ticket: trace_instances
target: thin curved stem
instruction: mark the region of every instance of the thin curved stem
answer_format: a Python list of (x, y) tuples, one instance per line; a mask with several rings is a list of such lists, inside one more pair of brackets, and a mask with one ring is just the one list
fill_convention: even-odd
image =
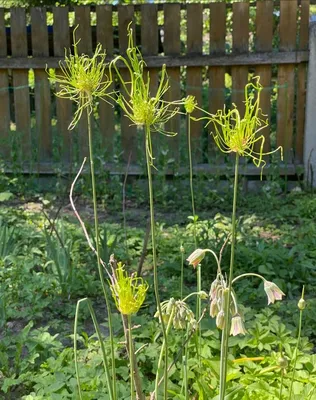
[(232, 280), (232, 285), (238, 280), (244, 277), (251, 276), (253, 276), (258, 277), (264, 281), (266, 281), (266, 279), (260, 275), (255, 273), (244, 273), (246, 274), (242, 274), (238, 276)]
[[(151, 167), (151, 156), (149, 151), (150, 137), (150, 130), (149, 126), (146, 126), (145, 136), (146, 158), (147, 169), (148, 177), (149, 197), (150, 209), (151, 231), (152, 245), (153, 265), (154, 281), (154, 288), (157, 307), (159, 318), (161, 324), (164, 344), (165, 350), (165, 358), (164, 381), (164, 396), (165, 400), (167, 400), (167, 392), (168, 382), (167, 378), (168, 374), (168, 345), (166, 328), (164, 323), (163, 318), (160, 301), (157, 266), (156, 242), (155, 227), (154, 209), (153, 194), (153, 189)], [(156, 400), (158, 397), (157, 392), (156, 394)]]
[(97, 208), (96, 188), (95, 179), (94, 161), (93, 150), (92, 134), (91, 123), (91, 116), (87, 110), (88, 131), (89, 147), (90, 164), (91, 174), (92, 192), (93, 198), (94, 220), (95, 235), (96, 247), (97, 263), (99, 275), (107, 309), (109, 326), (109, 330), (111, 351), (112, 372), (113, 386), (113, 395), (115, 400), (117, 398), (116, 383), (115, 358), (114, 345), (114, 340), (112, 324), (112, 317), (111, 313), (110, 304), (104, 280), (103, 271), (101, 264), (100, 254), (99, 233), (98, 213)]
[(235, 255), (236, 229), (236, 211), (238, 188), (238, 178), (239, 156), (236, 152), (235, 167), (235, 172), (234, 187), (233, 200), (232, 223), (231, 253), (227, 296), (224, 309), (225, 321), (224, 327), (222, 335), (221, 351), (220, 370), (220, 393), (219, 400), (225, 400), (226, 385), (227, 367), (228, 347), (228, 343), (230, 324), (230, 299), (231, 295), (233, 278), (233, 274)]

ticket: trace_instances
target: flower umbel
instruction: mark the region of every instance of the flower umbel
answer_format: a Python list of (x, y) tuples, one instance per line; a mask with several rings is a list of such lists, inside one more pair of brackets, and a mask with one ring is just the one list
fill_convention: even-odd
[(267, 295), (268, 299), (268, 305), (272, 303), (272, 304), (277, 300), (282, 300), (282, 296), (286, 296), (285, 295), (277, 285), (272, 282), (265, 280), (264, 283), (264, 289)]
[[(150, 92), (150, 83), (149, 72), (145, 78), (144, 68), (146, 65), (138, 48), (134, 46), (133, 37), (133, 30), (128, 27), (128, 47), (126, 52), (127, 58), (120, 55), (115, 58), (109, 65), (111, 78), (113, 68), (118, 77), (124, 93), (124, 95), (120, 93), (115, 94), (114, 100), (119, 104), (125, 114), (134, 125), (147, 127), (150, 132), (158, 132), (168, 136), (174, 136), (178, 133), (173, 132), (169, 132), (164, 129), (164, 124), (179, 112), (179, 106), (184, 104), (184, 100), (169, 102), (162, 100), (169, 87), (169, 80), (166, 71), (166, 65), (162, 67), (159, 86), (155, 96), (152, 96)], [(118, 61), (124, 63), (129, 73), (129, 77), (128, 82), (124, 80), (117, 65)], [(147, 152), (149, 152), (151, 161), (153, 161), (151, 138), (149, 133)]]
[(108, 79), (105, 73), (106, 67), (105, 59), (106, 55), (102, 50), (101, 44), (98, 44), (92, 57), (85, 54), (78, 55), (78, 44), (80, 40), (76, 40), (75, 33), (76, 27), (74, 33), (73, 53), (65, 51), (65, 59), (59, 63), (62, 74), (56, 75), (48, 70), (49, 79), (59, 84), (60, 89), (56, 94), (58, 97), (70, 99), (76, 103), (77, 109), (68, 129), (73, 129), (81, 117), (83, 110), (88, 109), (90, 115), (92, 113), (93, 99), (104, 97), (111, 82)]
[[(193, 330), (197, 330), (197, 323), (195, 317), (193, 313), (188, 306), (183, 300), (176, 300), (172, 298), (168, 300), (161, 303), (161, 308), (164, 321), (166, 324), (169, 322), (169, 318), (172, 317), (172, 324), (175, 329), (184, 329), (189, 325)], [(155, 312), (155, 317), (159, 317), (159, 312)]]
[[(215, 142), (221, 151), (225, 153), (236, 153), (240, 156), (250, 157), (255, 165), (263, 168), (266, 163), (262, 156), (268, 155), (280, 150), (282, 159), (282, 146), (278, 147), (275, 151), (265, 152), (263, 150), (265, 139), (264, 135), (258, 136), (258, 133), (263, 129), (268, 126), (268, 121), (262, 118), (260, 106), (260, 93), (263, 88), (259, 81), (259, 77), (257, 77), (255, 82), (248, 83), (245, 87), (245, 113), (242, 118), (235, 104), (231, 110), (218, 110), (216, 114), (210, 117), (204, 117), (201, 119), (209, 119), (207, 126), (213, 121), (215, 132), (213, 132)], [(259, 151), (254, 150), (256, 143), (259, 143)]]
[(145, 299), (146, 293), (148, 289), (148, 285), (141, 277), (129, 276), (125, 270), (123, 264), (118, 262), (116, 270), (113, 270), (113, 278), (110, 286), (113, 298), (114, 298), (117, 307), (120, 312), (125, 315), (129, 315), (137, 313), (143, 303)]

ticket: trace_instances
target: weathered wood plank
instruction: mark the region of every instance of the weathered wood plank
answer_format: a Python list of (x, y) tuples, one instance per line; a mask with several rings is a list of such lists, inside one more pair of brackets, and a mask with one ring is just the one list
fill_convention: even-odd
[[(164, 4), (164, 54), (174, 57), (180, 54), (180, 4)], [(178, 135), (171, 138), (167, 138), (164, 142), (166, 147), (168, 147), (171, 151), (172, 157), (177, 161), (179, 160), (180, 152), (180, 116), (176, 115), (166, 125), (165, 129), (170, 132), (176, 133)], [(168, 68), (168, 72), (170, 88), (166, 94), (166, 101), (172, 101), (180, 99), (180, 71), (179, 67)]]
[[(76, 30), (76, 41), (80, 40), (78, 43), (78, 52), (90, 55), (92, 54), (92, 38), (90, 20), (90, 6), (74, 6), (75, 12), (75, 25), (79, 27)], [(89, 152), (89, 145), (87, 128), (88, 124), (87, 115), (86, 110), (82, 115), (75, 130), (74, 129), (74, 134), (78, 133), (79, 153), (80, 159), (88, 156)], [(90, 116), (93, 135), (93, 140), (95, 135), (92, 114)]]
[[(205, 174), (219, 176), (223, 175), (228, 176), (226, 175), (234, 176), (234, 166), (222, 164), (223, 165), (198, 164), (193, 166), (193, 174)], [(113, 175), (126, 175), (126, 165), (121, 164), (105, 163), (102, 167), (102, 171), (97, 171), (97, 173), (106, 171)], [(302, 169), (304, 165), (300, 164), (297, 165), (291, 164), (284, 165), (283, 163), (279, 165), (279, 176), (292, 176), (296, 174), (298, 169)], [(258, 168), (252, 164), (243, 164), (239, 169), (239, 176), (251, 176), (258, 177)], [(45, 175), (55, 175), (57, 163), (41, 163), (41, 173)], [(130, 176), (144, 176), (144, 171), (143, 167), (132, 163), (129, 167), (128, 172)], [(267, 164), (263, 170), (263, 175), (267, 176), (275, 173), (275, 164)], [(26, 163), (23, 167), (21, 172), (27, 174), (33, 173), (32, 166)], [(187, 176), (188, 172), (187, 165), (176, 170), (179, 176), (183, 175)], [(174, 168), (164, 170), (166, 176), (174, 176)], [(63, 166), (65, 173), (71, 172), (72, 165), (68, 164)], [(10, 173), (14, 172), (14, 167), (8, 165), (7, 172)], [(89, 173), (89, 168), (87, 167), (83, 170), (83, 174)], [(153, 175), (157, 174), (162, 172), (153, 169)]]
[[(233, 4), (233, 45), (232, 49), (234, 54), (247, 53), (249, 50), (249, 2), (238, 2)], [(237, 107), (242, 116), (244, 113), (245, 108), (244, 101), (244, 90), (245, 86), (248, 82), (248, 66), (240, 66), (236, 67), (234, 66), (231, 71), (232, 75), (232, 101)]]
[[(305, 115), (306, 93), (307, 69), (307, 64), (303, 64), (298, 66), (297, 73), (297, 83), (296, 106), (296, 133), (295, 154), (295, 158), (296, 162), (301, 163), (303, 162), (304, 134), (305, 128)], [(299, 50), (304, 50), (308, 49), (309, 41), (309, 18), (310, 0), (302, 0), (300, 8), (300, 25)]]
[[(144, 58), (148, 56), (158, 56), (158, 9), (157, 4), (143, 4), (141, 7), (141, 16), (142, 20), (141, 29), (141, 51)], [(155, 95), (158, 85), (158, 75), (159, 71), (155, 68), (151, 68), (149, 71), (150, 83), (150, 87), (151, 93)]]
[[(137, 130), (135, 125), (131, 125), (132, 123), (128, 118), (123, 115), (122, 116), (123, 112), (121, 112), (121, 140), (123, 152), (123, 158), (126, 163), (129, 160), (134, 163), (137, 159)], [(131, 28), (133, 28), (134, 42), (135, 43), (134, 15), (134, 8), (131, 4), (127, 6), (118, 6), (119, 30), (119, 46), (120, 54), (125, 55), (128, 44), (127, 29), (129, 24), (132, 22)], [(122, 70), (122, 76), (125, 81), (129, 81), (130, 79), (126, 70)]]
[[(150, 56), (158, 56), (158, 19), (157, 4), (143, 4), (141, 7), (141, 50), (143, 57)], [(156, 96), (158, 85), (159, 73), (160, 69), (154, 68), (146, 68), (144, 73), (147, 78), (149, 72), (150, 86), (150, 93), (152, 97)], [(153, 135), (152, 139), (152, 143), (154, 151), (160, 147), (160, 143), (165, 139), (159, 135)], [(143, 134), (142, 136), (141, 144), (145, 149), (145, 138)]]
[[(277, 146), (283, 146), (285, 159), (288, 163), (292, 159), (293, 137), (294, 96), (295, 65), (280, 65), (278, 69), (278, 83), (279, 87), (278, 91), (277, 108)], [(295, 0), (290, 2), (286, 0), (281, 0), (280, 5), (280, 26), (279, 30), (280, 36), (280, 42), (279, 51), (292, 51), (296, 49), (297, 18), (297, 1)]]
[[(224, 67), (235, 66), (249, 66), (279, 64), (281, 65), (306, 63), (309, 59), (309, 50), (302, 51), (298, 51), (276, 52), (253, 53), (245, 54), (232, 54), (212, 56), (206, 55), (194, 56), (145, 56), (144, 59), (148, 68), (160, 68), (164, 63), (169, 67), (179, 67), (183, 66), (196, 67), (201, 67), (206, 66), (213, 67), (220, 66)], [(0, 57), (0, 69), (21, 69), (21, 66), (26, 69), (35, 68), (44, 68), (47, 66), (50, 68), (58, 68), (59, 62), (63, 60), (63, 57), (36, 57), (32, 58), (20, 57), (8, 58)], [(124, 64), (118, 64), (120, 68), (124, 69)], [(112, 58), (108, 57), (105, 62), (110, 62)]]
[[(73, 142), (73, 132), (68, 130), (68, 127), (72, 119), (72, 103), (70, 100), (57, 97), (55, 99), (56, 103), (57, 123), (58, 134), (60, 135), (61, 139), (59, 150), (61, 155), (61, 159), (65, 162), (72, 162)], [(53, 38), (54, 52), (54, 57), (64, 57), (65, 49), (69, 52), (70, 48), (70, 34), (68, 16), (68, 7), (53, 7), (54, 25), (54, 34)], [(61, 74), (61, 70), (57, 69), (55, 74)], [(56, 91), (57, 91), (61, 88), (57, 84)]]
[[(36, 69), (34, 70), (35, 78), (35, 95), (36, 135), (38, 146), (38, 153), (39, 161), (48, 161), (52, 156), (52, 142), (51, 119), (51, 112), (50, 87), (46, 71), (44, 70)], [(46, 9), (44, 8), (36, 7), (31, 9), (32, 39), (32, 52), (34, 56), (40, 57), (41, 56), (49, 56), (47, 27), (46, 16)]]
[[(1, 150), (0, 155), (5, 161), (9, 160), (10, 154), (10, 108), (9, 89), (8, 70), (0, 70), (0, 138)], [(4, 9), (0, 8), (0, 57), (7, 57), (7, 49), (6, 36), (4, 14)]]
[[(210, 55), (213, 59), (219, 56), (222, 58), (226, 58), (225, 54), (226, 38), (226, 5), (223, 1), (219, 3), (210, 3)], [(225, 102), (225, 67), (221, 65), (215, 66), (210, 66), (208, 71), (209, 81), (209, 112), (214, 115), (219, 109), (223, 109)], [(214, 142), (212, 135), (209, 135), (208, 150), (210, 161), (214, 163), (218, 162), (224, 158), (219, 154), (218, 149)], [(209, 124), (209, 129), (210, 133), (214, 132), (213, 124)]]
[[(187, 56), (202, 55), (203, 37), (203, 9), (202, 4), (187, 4)], [(199, 107), (202, 107), (202, 67), (187, 67), (187, 95), (193, 95), (198, 103)], [(193, 163), (201, 162), (203, 158), (202, 149), (203, 151), (202, 142), (202, 137), (203, 129), (202, 122), (191, 122), (191, 127), (190, 131)], [(201, 111), (195, 110), (192, 115), (193, 117), (197, 118), (201, 117)]]
[[(273, 29), (273, 12), (274, 8), (273, 4), (273, 0), (268, 0), (264, 1), (257, 1), (256, 16), (256, 51), (261, 52), (267, 52), (272, 51)], [(260, 98), (260, 105), (263, 114), (270, 124), (271, 114), (271, 66), (256, 66), (255, 75), (260, 77), (260, 82), (263, 87)], [(270, 125), (263, 130), (261, 132), (265, 139), (263, 150), (266, 152), (270, 151), (271, 146), (270, 141)], [(259, 142), (255, 149), (259, 152)]]
[[(99, 120), (101, 139), (101, 144), (107, 158), (113, 157), (115, 129), (114, 109), (114, 105), (100, 99), (99, 106)], [(97, 42), (101, 44), (108, 57), (112, 57), (114, 48), (112, 18), (112, 5), (101, 5), (96, 7), (97, 25)], [(113, 84), (107, 89), (111, 92), (114, 88)], [(105, 80), (109, 77), (105, 76)]]
[[(21, 152), (23, 161), (32, 159), (31, 148), (31, 129), (30, 106), (29, 86), (28, 77), (28, 71), (24, 69), (25, 67), (20, 64), (20, 69), (12, 70), (13, 82), (14, 104), (14, 109), (16, 129), (17, 134), (21, 135)], [(27, 47), (26, 24), (26, 14), (24, 8), (11, 8), (11, 35), (12, 57), (27, 57)]]

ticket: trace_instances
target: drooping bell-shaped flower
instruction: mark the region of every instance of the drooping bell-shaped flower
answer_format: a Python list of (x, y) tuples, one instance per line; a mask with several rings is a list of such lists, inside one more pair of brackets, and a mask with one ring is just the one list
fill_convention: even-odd
[(272, 304), (277, 300), (282, 300), (282, 296), (286, 296), (285, 295), (278, 286), (274, 283), (270, 281), (265, 280), (264, 283), (264, 289), (267, 295), (268, 299), (268, 305), (272, 303)]

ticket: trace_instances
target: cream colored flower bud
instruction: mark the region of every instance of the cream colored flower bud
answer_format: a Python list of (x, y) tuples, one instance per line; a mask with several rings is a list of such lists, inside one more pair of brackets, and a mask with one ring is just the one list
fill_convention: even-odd
[(216, 320), (216, 325), (219, 329), (223, 330), (225, 325), (225, 314), (223, 310), (220, 310), (218, 314)]
[(196, 249), (187, 259), (187, 260), (189, 263), (189, 265), (192, 265), (195, 269), (199, 263), (204, 259), (207, 249)]
[(298, 307), (301, 311), (305, 309), (306, 305), (306, 303), (304, 299), (302, 298), (301, 298), (298, 303)]

